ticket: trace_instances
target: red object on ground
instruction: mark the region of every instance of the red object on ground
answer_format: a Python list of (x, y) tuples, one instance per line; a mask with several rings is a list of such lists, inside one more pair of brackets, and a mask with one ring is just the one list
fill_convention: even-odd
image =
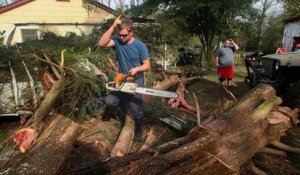
[(24, 128), (20, 130), (15, 134), (14, 138), (14, 142), (18, 145), (20, 145), (19, 148), (22, 153), (23, 153), (30, 147), (33, 142), (35, 137), (35, 133), (33, 129), (28, 128)]
[(184, 98), (185, 94), (186, 93), (188, 92), (183, 82), (180, 82), (178, 85), (176, 92), (178, 94), (178, 98), (171, 98), (168, 102), (169, 105), (171, 105), (171, 107), (180, 107), (180, 106), (187, 109), (188, 110), (193, 112), (197, 112), (196, 108), (192, 106), (189, 104), (188, 103)]

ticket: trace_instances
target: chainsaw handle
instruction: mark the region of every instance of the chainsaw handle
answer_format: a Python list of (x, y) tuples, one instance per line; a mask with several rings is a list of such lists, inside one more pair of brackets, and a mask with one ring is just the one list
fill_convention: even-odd
[(139, 78), (139, 76), (138, 75), (134, 76), (133, 76), (129, 74), (117, 73), (117, 75), (115, 77), (114, 81), (115, 87), (117, 87), (118, 89), (118, 87), (126, 82), (133, 82)]
[(121, 80), (121, 82), (129, 81), (133, 81), (132, 82), (136, 80), (137, 79), (136, 76), (132, 76), (129, 74), (124, 74), (124, 75)]
[(115, 86), (114, 82), (108, 82), (110, 83), (106, 83), (106, 88), (109, 90), (115, 90), (118, 89), (113, 86)]

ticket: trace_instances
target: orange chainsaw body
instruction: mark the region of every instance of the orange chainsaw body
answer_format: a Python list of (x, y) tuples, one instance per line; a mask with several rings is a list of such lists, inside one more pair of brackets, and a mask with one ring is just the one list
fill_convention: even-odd
[(129, 76), (122, 73), (117, 73), (117, 75), (115, 77), (114, 81), (115, 87), (119, 87), (120, 84), (126, 81), (133, 81), (134, 79), (134, 77), (133, 76)]

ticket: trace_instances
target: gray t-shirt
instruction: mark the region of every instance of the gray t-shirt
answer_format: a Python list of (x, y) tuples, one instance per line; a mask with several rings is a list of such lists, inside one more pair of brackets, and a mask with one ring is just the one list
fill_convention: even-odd
[(233, 46), (230, 46), (226, 47), (219, 47), (216, 52), (214, 56), (219, 58), (219, 67), (230, 67), (234, 65), (233, 58), (233, 54), (235, 50), (235, 47)]

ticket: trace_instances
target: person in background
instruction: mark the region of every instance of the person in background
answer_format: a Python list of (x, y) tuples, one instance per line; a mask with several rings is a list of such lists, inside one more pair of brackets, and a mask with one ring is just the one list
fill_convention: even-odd
[(234, 52), (239, 49), (239, 46), (231, 39), (225, 39), (222, 46), (217, 49), (215, 55), (216, 60), (216, 64), (218, 71), (220, 86), (223, 87), (223, 83), (226, 79), (227, 81), (227, 86), (229, 87), (233, 86), (232, 81), (234, 74), (233, 65), (234, 67), (234, 59), (233, 61)]
[[(139, 87), (144, 87), (144, 79), (143, 72), (150, 70), (150, 62), (148, 54), (148, 50), (145, 44), (133, 36), (133, 23), (131, 19), (126, 19), (121, 20), (119, 15), (114, 22), (110, 28), (102, 35), (98, 43), (99, 47), (110, 48), (114, 48), (116, 52), (117, 59), (119, 67), (117, 72), (127, 75), (134, 76), (136, 80), (135, 81)], [(105, 97), (104, 101), (106, 105), (116, 107), (121, 103), (126, 109), (128, 105), (129, 111), (135, 122), (135, 137), (137, 138), (142, 135), (142, 125), (144, 113), (142, 102), (143, 95), (139, 94), (129, 94), (122, 92), (116, 91), (112, 91)], [(118, 27), (118, 37), (112, 37), (113, 33)]]
[(279, 54), (287, 52), (287, 50), (284, 44), (282, 43), (278, 49), (276, 50), (276, 54)]

